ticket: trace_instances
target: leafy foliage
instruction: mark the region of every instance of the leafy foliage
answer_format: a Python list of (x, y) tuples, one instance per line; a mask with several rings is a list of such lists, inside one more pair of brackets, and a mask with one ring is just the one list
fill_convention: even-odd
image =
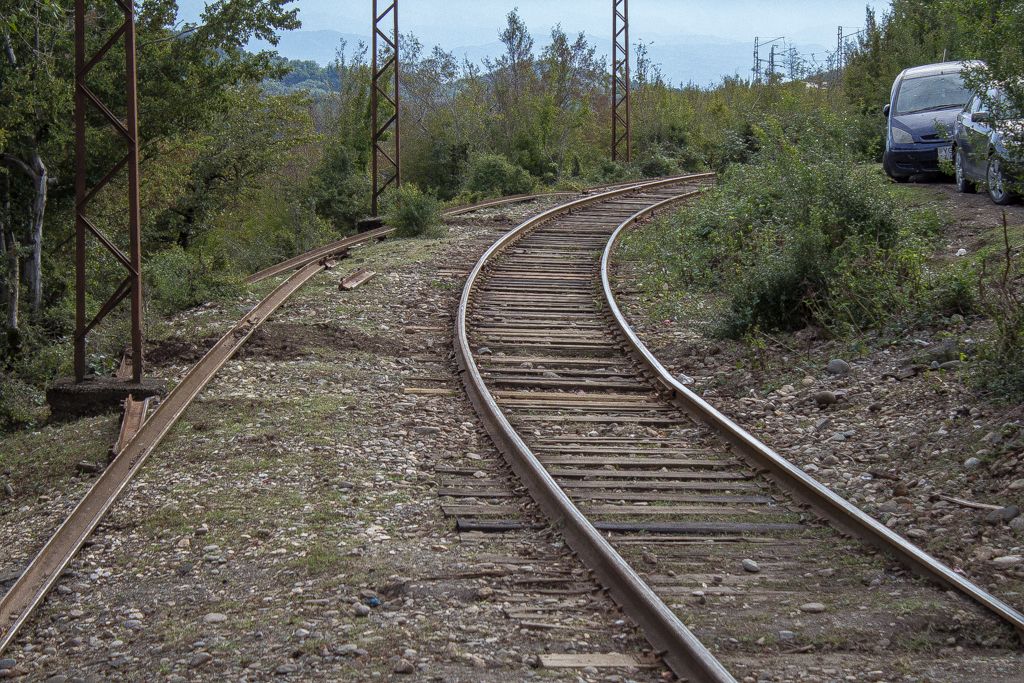
[(436, 228), (441, 224), (440, 203), (435, 197), (423, 192), (413, 184), (406, 183), (393, 190), (388, 198), (388, 208), (385, 215), (385, 223), (395, 228), (395, 235), (401, 237), (414, 237), (437, 233)]
[(176, 245), (157, 253), (147, 261), (146, 275), (150, 300), (163, 311), (168, 313), (192, 307), (213, 299), (238, 293), (241, 289), (241, 278), (225, 273), (223, 261), (215, 255), (190, 251)]
[(649, 251), (655, 242), (671, 246), (657, 255), (635, 254), (637, 258), (659, 257), (669, 264), (669, 286), (698, 288), (724, 294), (720, 326), (722, 335), (740, 337), (752, 330), (795, 330), (812, 323), (839, 332), (891, 324), (893, 311), (902, 310), (921, 293), (921, 239), (934, 225), (934, 216), (911, 211), (895, 198), (884, 179), (873, 169), (855, 164), (849, 153), (832, 145), (827, 137), (815, 143), (805, 140), (801, 146), (790, 141), (779, 124), (768, 120), (766, 128), (756, 130), (759, 150), (750, 164), (731, 166), (709, 196), (662, 226), (656, 237), (645, 242)]
[(493, 154), (485, 154), (478, 157), (471, 162), (467, 175), (465, 187), (468, 191), (484, 195), (496, 194), (501, 195), (512, 195), (529, 193), (533, 187), (533, 181), (526, 170), (509, 162), (504, 156)]
[(368, 198), (370, 193), (370, 180), (358, 166), (352, 150), (344, 145), (335, 145), (327, 148), (320, 165), (312, 175), (309, 191), (318, 215), (329, 221), (337, 230), (345, 230), (351, 228), (358, 219), (369, 214)]
[[(991, 320), (995, 330), (981, 346), (979, 368), (974, 377), (981, 386), (1011, 400), (1024, 401), (1024, 298), (1018, 285), (1024, 278), (1024, 246), (1013, 244), (1006, 218), (1004, 213), (1002, 229), (1002, 248), (991, 258), (983, 258), (982, 263), (983, 272), (979, 275), (979, 293), (980, 305)], [(989, 274), (983, 271), (991, 265), (992, 270)]]

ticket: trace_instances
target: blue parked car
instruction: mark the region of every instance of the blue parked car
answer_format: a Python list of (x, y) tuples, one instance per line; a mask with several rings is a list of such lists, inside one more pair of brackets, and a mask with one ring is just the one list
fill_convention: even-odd
[(940, 161), (952, 161), (951, 148), (951, 137), (956, 117), (973, 94), (965, 87), (961, 74), (966, 62), (945, 62), (906, 69), (898, 75), (892, 87), (890, 103), (882, 109), (888, 120), (885, 151), (883, 157), (883, 167), (888, 176), (899, 182), (906, 182), (912, 175), (940, 172)]
[(1018, 112), (998, 88), (988, 91), (986, 98), (975, 94), (957, 117), (954, 127), (953, 148), (957, 189), (961, 192), (974, 192), (977, 184), (984, 184), (992, 201), (999, 205), (1010, 204), (1024, 179), (1024, 117)]

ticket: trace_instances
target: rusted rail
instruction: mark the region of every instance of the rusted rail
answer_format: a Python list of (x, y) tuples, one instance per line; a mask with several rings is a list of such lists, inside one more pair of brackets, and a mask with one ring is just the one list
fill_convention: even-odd
[(264, 280), (305, 266), (311, 263), (342, 255), (352, 248), (378, 240), (384, 239), (393, 232), (392, 228), (383, 227), (378, 229), (340, 239), (286, 260), (255, 273), (246, 279), (247, 284), (257, 283)]
[(862, 540), (895, 558), (915, 572), (961, 594), (985, 608), (1013, 627), (1024, 640), (1024, 615), (916, 546), (820, 483), (727, 417), (676, 379), (649, 350), (629, 324), (618, 305), (611, 285), (610, 266), (616, 244), (625, 230), (672, 202), (672, 200), (640, 210), (622, 223), (611, 236), (601, 257), (601, 282), (605, 301), (617, 327), (632, 354), (667, 390), (676, 404), (695, 419), (711, 427), (754, 465), (769, 472), (779, 486), (810, 507), (836, 527)]
[(298, 270), (276, 288), (219, 340), (185, 376), (127, 442), (71, 513), (0, 601), (0, 653), (8, 646), (34, 609), (44, 598), (62, 572), (148, 457), (176, 422), (194, 398), (260, 325), (295, 292), (325, 267), (322, 263), (314, 262)]
[(468, 276), (458, 308), (455, 325), (456, 354), (468, 394), (491, 437), (544, 513), (623, 610), (638, 624), (654, 647), (677, 675), (698, 681), (735, 681), (728, 672), (619, 554), (569, 498), (512, 426), (485, 383), (470, 346), (467, 319), (477, 280), (491, 261), (536, 226), (557, 216), (641, 189), (651, 189), (708, 178), (707, 174), (646, 183), (601, 193), (564, 204), (528, 220), (501, 238), (484, 253)]

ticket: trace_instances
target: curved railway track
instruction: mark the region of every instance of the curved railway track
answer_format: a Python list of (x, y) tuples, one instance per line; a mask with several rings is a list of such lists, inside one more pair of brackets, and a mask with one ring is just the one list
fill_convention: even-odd
[(830, 667), (847, 662), (860, 674), (888, 670), (898, 660), (913, 671), (942, 670), (936, 654), (958, 645), (957, 659), (967, 661), (1017, 646), (1012, 629), (1024, 633), (1024, 616), (941, 564), (804, 474), (684, 387), (647, 351), (618, 310), (610, 287), (609, 264), (620, 231), (657, 209), (693, 197), (712, 177), (700, 175), (647, 183), (570, 202), (531, 219), (501, 238), (483, 255), (467, 278), (456, 319), (455, 346), (467, 391), (492, 438), (545, 514), (620, 606), (631, 616), (677, 675), (693, 680), (732, 681), (734, 675), (778, 675), (796, 659), (801, 667)]

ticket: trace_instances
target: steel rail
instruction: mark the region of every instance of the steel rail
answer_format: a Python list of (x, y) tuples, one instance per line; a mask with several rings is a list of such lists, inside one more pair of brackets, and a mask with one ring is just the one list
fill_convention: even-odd
[(638, 626), (666, 663), (679, 677), (697, 681), (734, 682), (734, 678), (654, 592), (580, 511), (546, 470), (512, 426), (484, 382), (469, 344), (467, 318), (477, 279), (492, 260), (534, 227), (553, 218), (580, 208), (641, 190), (708, 178), (714, 174), (699, 174), (656, 181), (605, 192), (566, 203), (535, 216), (504, 235), (483, 254), (470, 273), (462, 293), (455, 321), (455, 351), (467, 392), (490, 436), (551, 523), (562, 535), (569, 546), (594, 574), (613, 599)]
[(269, 267), (251, 275), (246, 280), (246, 284), (254, 284), (274, 276), (296, 269), (301, 268), (311, 263), (338, 255), (350, 249), (372, 241), (385, 238), (393, 232), (393, 228), (383, 227), (363, 233), (346, 237), (313, 249)]
[[(311, 262), (336, 255), (374, 239), (383, 239), (392, 234), (393, 229), (384, 227), (368, 232), (339, 239), (308, 251), (250, 275), (246, 280), (246, 284), (253, 284), (303, 266)], [(442, 211), (442, 217), (450, 218), (483, 209), (546, 198), (575, 195), (580, 193), (562, 191), (558, 192), (515, 195), (483, 201)], [(632, 181), (625, 183), (616, 183), (594, 186), (580, 192), (594, 191), (607, 187), (633, 186), (643, 181)]]
[(261, 324), (304, 284), (326, 267), (323, 263), (311, 263), (294, 273), (262, 300), (211, 348), (174, 388), (119, 452), (97, 480), (0, 601), (0, 654), (9, 645), (20, 628), (43, 599), (87, 538), (94, 530), (150, 454), (163, 439), (195, 397)]
[(894, 532), (819, 482), (738, 425), (676, 379), (647, 348), (629, 324), (618, 305), (611, 286), (609, 268), (615, 246), (625, 229), (677, 200), (671, 199), (639, 211), (619, 225), (609, 239), (601, 259), (601, 279), (605, 301), (620, 333), (624, 336), (629, 352), (646, 367), (671, 395), (674, 403), (695, 419), (707, 425), (723, 437), (740, 453), (756, 466), (765, 469), (779, 485), (801, 502), (808, 505), (836, 527), (894, 557), (915, 572), (963, 595), (985, 608), (1015, 628), (1019, 637), (1024, 641), (1024, 615)]

